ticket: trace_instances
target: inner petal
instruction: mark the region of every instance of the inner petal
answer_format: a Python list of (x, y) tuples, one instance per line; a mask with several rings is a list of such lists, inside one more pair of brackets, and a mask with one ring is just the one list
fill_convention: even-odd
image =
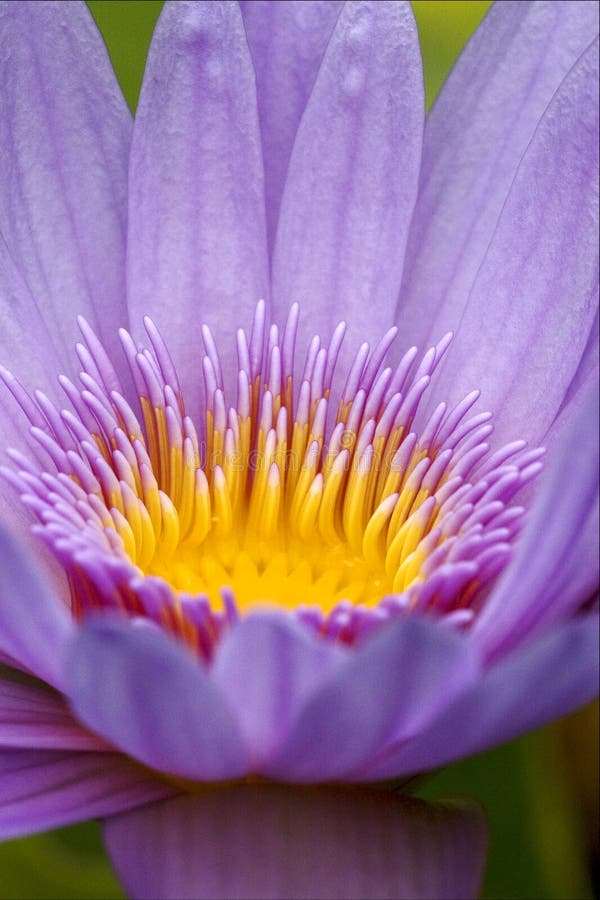
[[(88, 324), (80, 319), (83, 342), (76, 347), (82, 368), (79, 385), (59, 378), (71, 407), (59, 410), (39, 391), (31, 398), (10, 372), (2, 377), (29, 419), (35, 461), (9, 450), (15, 469), (2, 469), (37, 520), (33, 528), (62, 562), (69, 580), (73, 614), (79, 617), (99, 608), (145, 617), (170, 630), (207, 656), (226, 623), (258, 604), (273, 603), (297, 614), (326, 635), (352, 643), (388, 618), (416, 610), (443, 617), (466, 628), (482, 604), (486, 586), (507, 563), (525, 511), (510, 501), (540, 470), (543, 450), (527, 450), (522, 440), (491, 452), (492, 414), (472, 412), (479, 395), (475, 390), (453, 409), (442, 403), (427, 417), (419, 410), (428, 385), (452, 338), (449, 334), (420, 358), (412, 347), (394, 368), (386, 366), (386, 355), (397, 334), (392, 328), (374, 348), (361, 345), (341, 391), (333, 390), (335, 368), (345, 328), (341, 323), (327, 344), (314, 337), (302, 368), (293, 360), (299, 311), (294, 305), (283, 328), (267, 327), (264, 304), (258, 303), (250, 334), (237, 331), (238, 372), (225, 374), (211, 332), (204, 327), (205, 421), (195, 423), (187, 414), (176, 370), (157, 328), (147, 319), (148, 346), (138, 346), (124, 330), (120, 335), (137, 396), (127, 400), (110, 359)], [(231, 405), (224, 383), (237, 378), (236, 402)]]

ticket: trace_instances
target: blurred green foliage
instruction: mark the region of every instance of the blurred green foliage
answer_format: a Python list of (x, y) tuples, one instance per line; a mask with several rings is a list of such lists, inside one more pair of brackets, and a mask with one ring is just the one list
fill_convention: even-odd
[(88, 6), (104, 38), (116, 73), (127, 101), (131, 109), (135, 110), (142, 80), (147, 53), (155, 24), (163, 4), (162, 0), (88, 0)]
[(411, 0), (418, 27), (423, 61), (427, 109), (431, 105), (464, 45), (491, 5), (488, 0)]
[[(589, 797), (598, 789), (592, 774), (597, 750), (590, 742), (593, 713), (587, 712), (500, 748), (459, 763), (432, 777), (419, 791), (424, 798), (463, 794), (477, 798), (488, 812), (491, 834), (491, 849), (483, 894), (489, 900), (554, 900), (591, 897), (586, 839), (597, 820), (597, 807)], [(87, 823), (0, 845), (0, 900), (35, 898), (96, 900), (123, 896), (103, 852), (99, 824)], [(162, 3), (157, 0), (89, 0), (89, 6), (105, 40), (129, 106), (136, 108), (148, 46)], [(413, 0), (421, 40), (428, 107), (432, 102), (463, 46), (491, 4), (485, 0)], [(578, 753), (577, 773), (567, 763), (573, 756), (573, 740)]]

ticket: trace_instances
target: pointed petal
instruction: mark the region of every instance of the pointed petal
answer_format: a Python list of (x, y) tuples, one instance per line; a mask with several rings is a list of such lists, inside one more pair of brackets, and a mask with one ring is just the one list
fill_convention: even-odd
[(143, 315), (150, 315), (161, 329), (172, 353), (193, 411), (197, 411), (200, 402), (201, 324), (207, 321), (222, 346), (233, 355), (236, 328), (250, 319), (257, 301), (267, 295), (268, 281), (261, 146), (253, 70), (239, 8), (235, 3), (193, 2), (166, 2), (152, 40), (135, 123), (131, 160), (128, 251), (129, 310), (133, 328), (140, 328)]
[(336, 898), (410, 898), (414, 900), (475, 898), (480, 887), (487, 847), (487, 828), (482, 811), (472, 803), (426, 803), (378, 791), (326, 787), (310, 790), (270, 784), (224, 787), (193, 797), (180, 797), (109, 819), (103, 828), (107, 849), (129, 896), (136, 898), (155, 896), (167, 898), (262, 898), (272, 900), (303, 897)]
[(53, 342), (67, 352), (77, 340), (76, 314), (83, 313), (104, 337), (113, 336), (117, 326), (126, 323), (124, 262), (127, 170), (131, 117), (114, 76), (105, 47), (85, 3), (38, 2), (3, 2), (0, 7), (0, 77), (3, 92), (0, 101), (0, 183), (3, 187), (0, 208), (0, 230), (12, 258), (41, 310)]
[(253, 755), (253, 769), (259, 770), (262, 764), (284, 739), (302, 707), (323, 682), (345, 661), (346, 655), (332, 644), (311, 634), (302, 624), (286, 615), (273, 612), (252, 614), (243, 619), (223, 640), (219, 647), (212, 671), (212, 675), (235, 714), (246, 743)]
[(92, 730), (126, 753), (153, 769), (183, 778), (198, 780), (216, 780), (236, 777), (246, 773), (246, 760), (235, 721), (223, 697), (199, 662), (160, 629), (99, 620), (83, 626), (73, 643), (69, 659), (69, 683), (65, 691), (77, 718)]
[(362, 773), (363, 780), (376, 780), (427, 771), (501, 743), (568, 713), (592, 700), (598, 694), (598, 615), (590, 615), (559, 625), (518, 649), (489, 670), (479, 684), (446, 710), (437, 721), (414, 740), (396, 748), (389, 748), (382, 758)]
[(392, 319), (400, 283), (408, 225), (416, 196), (421, 147), (424, 102), (420, 55), (416, 27), (409, 3), (353, 2), (346, 2), (334, 29), (296, 137), (282, 200), (273, 265), (273, 292), (276, 315), (282, 315), (293, 301), (301, 302), (303, 310), (309, 312), (311, 328), (325, 337), (347, 313), (352, 330), (348, 353), (353, 352), (353, 339), (379, 336)]
[(410, 233), (404, 277), (398, 305), (397, 321), (407, 335), (407, 341), (422, 345), (457, 327), (521, 158), (545, 110), (559, 84), (598, 31), (598, 5), (576, 0), (544, 0), (540, 2), (503, 2), (494, 4), (464, 51), (438, 97), (426, 123), (419, 196)]
[(363, 766), (392, 739), (406, 739), (421, 730), (476, 678), (478, 667), (476, 656), (462, 637), (433, 622), (411, 617), (386, 626), (347, 660), (306, 704), (288, 738), (265, 769), (267, 775), (281, 779), (304, 782), (347, 779), (354, 770)]
[(70, 614), (57, 595), (53, 593), (43, 572), (35, 567), (33, 562), (6, 532), (0, 532), (0, 649), (38, 677), (60, 690), (64, 682), (64, 655), (67, 643), (74, 629)]
[(539, 442), (553, 421), (582, 356), (597, 307), (594, 298), (598, 275), (598, 44), (597, 40), (581, 57), (553, 98), (522, 160), (483, 263), (478, 274), (453, 345), (440, 371), (446, 400), (459, 400), (475, 385), (481, 389), (485, 403), (494, 410), (497, 442), (520, 437)]
[(172, 795), (175, 791), (169, 785), (153, 778), (139, 767), (113, 753), (72, 753), (20, 749), (16, 750), (0, 750), (0, 841), (97, 817), (105, 816), (131, 809)]
[(243, 0), (240, 4), (249, 46), (256, 75), (258, 106), (261, 130), (265, 176), (267, 227), (270, 253), (273, 248), (280, 204), (292, 148), (297, 130), (327, 45), (342, 5), (341, 0), (294, 0), (284, 3), (273, 3), (269, 0)]
[(562, 442), (557, 446), (542, 478), (542, 482), (514, 557), (487, 602), (473, 629), (473, 635), (487, 656), (494, 656), (523, 639), (529, 634), (573, 613), (586, 600), (598, 585), (598, 473), (599, 461), (598, 438), (598, 388), (595, 384), (580, 406), (573, 411), (569, 428), (565, 428)]
[(49, 690), (43, 685), (0, 666), (0, 748), (20, 748), (62, 750), (102, 750), (106, 748), (102, 741), (84, 730), (74, 719), (62, 698)]

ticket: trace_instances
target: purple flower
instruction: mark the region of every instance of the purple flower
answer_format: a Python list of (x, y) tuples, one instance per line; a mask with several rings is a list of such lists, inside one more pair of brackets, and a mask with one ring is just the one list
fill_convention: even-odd
[[(7, 674), (0, 681), (0, 836), (11, 836), (93, 816), (109, 817), (194, 788), (197, 783), (255, 777), (287, 782), (367, 782), (414, 775), (500, 742), (585, 703), (597, 693), (598, 615), (589, 602), (597, 589), (598, 113), (598, 10), (588, 2), (501, 3), (494, 7), (464, 52), (426, 122), (416, 27), (407, 3), (305, 1), (298, 3), (168, 2), (156, 27), (134, 129), (99, 37), (83, 4), (9, 3), (0, 4), (0, 308), (3, 436), (10, 460), (0, 496), (10, 530), (0, 538), (0, 651), (6, 664), (52, 686)], [(151, 805), (132, 815), (141, 841), (162, 807)], [(119, 858), (119, 837), (108, 845)]]

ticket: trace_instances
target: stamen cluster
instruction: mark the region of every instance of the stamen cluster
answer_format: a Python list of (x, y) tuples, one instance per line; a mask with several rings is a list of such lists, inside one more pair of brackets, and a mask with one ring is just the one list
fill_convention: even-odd
[(104, 348), (86, 321), (79, 321), (83, 342), (76, 346), (82, 369), (79, 386), (63, 375), (58, 380), (72, 408), (60, 409), (38, 390), (32, 398), (9, 371), (0, 373), (29, 419), (36, 461), (14, 450), (8, 452), (18, 471), (2, 469), (38, 521), (33, 528), (61, 562), (68, 577), (73, 614), (79, 617), (94, 609), (112, 609), (151, 620), (174, 632), (207, 658), (225, 625), (254, 605), (271, 602), (289, 609), (327, 636), (353, 643), (389, 617), (417, 610), (441, 616), (456, 627), (467, 627), (480, 606), (486, 585), (504, 568), (523, 520), (524, 508), (508, 504), (540, 470), (543, 449), (527, 451), (523, 440), (490, 452), (491, 412), (469, 415), (480, 394), (474, 390), (452, 409), (442, 402), (426, 417), (419, 409), (432, 377), (450, 343), (448, 334), (419, 361), (414, 347), (394, 367), (385, 364), (398, 329), (390, 329), (372, 350), (366, 342), (359, 348), (341, 391), (337, 390), (336, 367), (346, 328), (340, 324), (327, 345), (313, 337), (302, 370), (294, 363), (299, 309), (293, 305), (283, 331), (267, 323), (264, 303), (258, 304), (249, 338), (241, 328), (237, 333), (237, 400), (229, 407), (222, 361), (209, 328), (203, 328), (204, 422), (188, 415), (175, 366), (155, 324), (145, 319), (149, 346), (138, 346), (127, 331), (119, 332), (137, 397), (131, 404)]

